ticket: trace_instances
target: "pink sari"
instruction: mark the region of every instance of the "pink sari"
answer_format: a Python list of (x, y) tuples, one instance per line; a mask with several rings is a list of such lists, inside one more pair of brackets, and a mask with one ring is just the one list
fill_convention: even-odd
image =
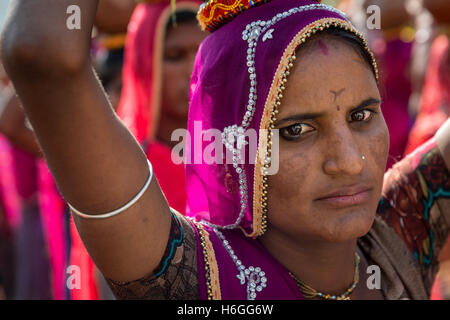
[(21, 216), (20, 213), (21, 208), (19, 195), (18, 195), (15, 182), (13, 164), (10, 145), (7, 139), (0, 134), (0, 200), (4, 208), (8, 226), (14, 231), (20, 223)]
[(66, 287), (65, 282), (66, 275), (65, 271), (66, 265), (66, 252), (67, 248), (64, 217), (65, 213), (65, 203), (61, 197), (50, 172), (46, 164), (45, 160), (38, 160), (38, 196), (39, 208), (41, 215), (42, 224), (47, 243), (51, 273), (51, 280), (53, 299), (58, 300), (62, 300), (66, 299), (65, 290)]

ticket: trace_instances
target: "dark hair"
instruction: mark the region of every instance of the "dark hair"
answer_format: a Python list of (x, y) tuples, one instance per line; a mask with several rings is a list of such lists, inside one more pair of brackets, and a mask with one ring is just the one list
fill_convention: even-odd
[(166, 25), (166, 29), (174, 28), (178, 24), (186, 23), (197, 22), (196, 17), (196, 13), (189, 11), (185, 10), (181, 10), (176, 12), (171, 16)]
[(314, 40), (318, 39), (322, 36), (330, 36), (342, 41), (350, 46), (363, 58), (370, 68), (377, 79), (376, 71), (373, 64), (373, 59), (370, 53), (365, 49), (365, 45), (361, 39), (358, 36), (351, 32), (337, 27), (332, 27), (317, 33), (311, 37), (310, 41), (307, 41), (304, 46), (298, 47), (297, 52), (301, 51), (303, 48), (315, 42)]

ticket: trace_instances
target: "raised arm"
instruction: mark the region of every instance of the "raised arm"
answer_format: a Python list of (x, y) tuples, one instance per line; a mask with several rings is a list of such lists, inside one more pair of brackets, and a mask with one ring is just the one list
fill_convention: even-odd
[[(4, 63), (37, 136), (53, 175), (62, 194), (68, 202), (83, 213), (100, 214), (122, 207), (140, 191), (149, 176), (149, 170), (145, 155), (132, 135), (115, 115), (91, 66), (90, 57), (90, 36), (96, 13), (98, 0), (12, 0), (8, 17), (2, 36), (2, 46)], [(122, 281), (133, 280), (150, 274), (159, 263), (167, 243), (171, 219), (168, 205), (154, 177), (149, 188), (139, 201), (125, 212), (109, 219), (95, 220), (74, 217), (81, 236), (93, 260), (104, 274), (111, 279)], [(67, 14), (68, 6), (77, 5), (81, 14), (81, 29), (69, 30), (66, 23), (71, 14)]]
[(95, 25), (103, 32), (108, 33), (117, 33), (126, 32), (128, 23), (136, 5), (136, 0), (99, 0), (99, 7), (95, 21)]

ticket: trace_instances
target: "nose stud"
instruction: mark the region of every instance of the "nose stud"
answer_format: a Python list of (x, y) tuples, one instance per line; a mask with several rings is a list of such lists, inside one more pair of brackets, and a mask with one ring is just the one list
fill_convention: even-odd
[(362, 154), (361, 158), (364, 162), (366, 159), (367, 158), (363, 155)]

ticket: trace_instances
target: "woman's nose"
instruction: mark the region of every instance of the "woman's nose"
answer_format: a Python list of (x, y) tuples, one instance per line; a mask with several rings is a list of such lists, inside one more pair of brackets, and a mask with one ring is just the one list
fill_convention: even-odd
[(357, 140), (349, 128), (336, 130), (333, 135), (326, 144), (326, 150), (324, 150), (325, 158), (323, 166), (325, 173), (332, 175), (358, 175), (362, 172), (367, 156), (362, 154)]

